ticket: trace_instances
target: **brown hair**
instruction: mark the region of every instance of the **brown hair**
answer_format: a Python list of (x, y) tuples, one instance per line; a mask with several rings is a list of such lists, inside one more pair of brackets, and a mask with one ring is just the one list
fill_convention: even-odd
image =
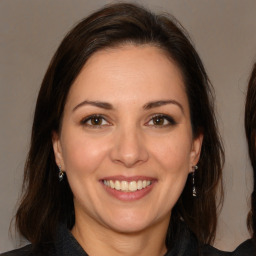
[(253, 187), (253, 191), (251, 195), (251, 210), (248, 215), (247, 222), (248, 227), (255, 241), (256, 241), (256, 63), (255, 63), (253, 68), (249, 82), (246, 100), (245, 111), (245, 128), (248, 145), (249, 154), (251, 162), (253, 169), (253, 179), (254, 183)]
[(223, 160), (223, 150), (216, 124), (213, 101), (212, 88), (202, 63), (197, 53), (191, 43), (186, 32), (174, 18), (164, 15), (156, 15), (138, 5), (122, 3), (110, 5), (94, 13), (83, 20), (71, 30), (63, 40), (55, 54), (44, 77), (38, 97), (35, 111), (30, 148), (25, 167), (23, 190), (23, 196), (16, 217), (16, 224), (20, 233), (32, 243), (37, 244), (52, 241), (57, 223), (64, 222), (70, 230), (75, 222), (74, 215), (73, 196), (66, 178), (60, 183), (58, 179), (58, 169), (56, 165), (51, 140), (53, 131), (60, 131), (64, 105), (71, 86), (88, 59), (97, 51), (104, 48), (114, 47), (128, 43), (137, 45), (150, 44), (160, 48), (166, 52), (166, 56), (173, 59), (182, 72), (190, 107), (191, 121), (194, 137), (203, 132), (204, 136), (200, 159), (195, 177), (198, 194), (197, 198), (192, 198), (192, 187), (191, 180), (189, 176), (184, 190), (173, 210), (166, 239), (166, 247), (170, 248), (180, 229), (181, 218), (202, 243), (211, 243), (215, 236), (217, 217), (216, 200), (217, 185), (221, 179)]

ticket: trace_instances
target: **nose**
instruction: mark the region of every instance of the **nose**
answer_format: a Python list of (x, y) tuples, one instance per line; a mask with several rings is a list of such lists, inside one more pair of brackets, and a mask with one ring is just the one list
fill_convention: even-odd
[(131, 129), (126, 128), (117, 132), (117, 135), (113, 138), (114, 142), (113, 145), (114, 145), (111, 151), (111, 160), (116, 163), (120, 164), (128, 168), (130, 168), (138, 165), (142, 163), (147, 161), (149, 156), (147, 151), (145, 139), (141, 133), (135, 129), (129, 128)]

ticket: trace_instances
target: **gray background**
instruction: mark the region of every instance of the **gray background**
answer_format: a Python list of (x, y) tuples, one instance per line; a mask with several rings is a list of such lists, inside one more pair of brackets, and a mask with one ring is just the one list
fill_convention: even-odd
[[(251, 167), (248, 159), (243, 124), (245, 92), (251, 67), (256, 58), (256, 0), (186, 0), (144, 0), (138, 1), (148, 7), (159, 12), (166, 11), (172, 13), (184, 26), (188, 30), (203, 61), (216, 91), (218, 119), (226, 150), (226, 162), (224, 171), (225, 195), (225, 202), (219, 218), (219, 226), (215, 244), (219, 249), (232, 250), (240, 243), (249, 236), (246, 227), (246, 217), (248, 209), (249, 194), (251, 190)], [(94, 0), (0, 0), (0, 171), (0, 252), (19, 246), (19, 239), (11, 238), (9, 232), (9, 224), (14, 213), (21, 186), (22, 175), (24, 162), (29, 143), (29, 137), (36, 96), (43, 76), (50, 60), (60, 41), (68, 30), (83, 17), (110, 1)]]

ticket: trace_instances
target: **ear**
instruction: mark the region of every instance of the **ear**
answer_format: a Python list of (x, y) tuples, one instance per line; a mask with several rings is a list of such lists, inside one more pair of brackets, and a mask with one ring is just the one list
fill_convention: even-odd
[(194, 139), (192, 145), (190, 156), (190, 171), (188, 172), (192, 172), (193, 170), (192, 166), (198, 165), (197, 164), (198, 162), (200, 157), (201, 149), (203, 141), (203, 134), (201, 133), (195, 138)]
[(61, 169), (64, 170), (65, 170), (65, 166), (63, 158), (62, 149), (60, 141), (60, 137), (58, 133), (54, 131), (52, 134), (52, 143), (55, 157), (55, 161), (57, 165), (57, 166), (61, 166)]

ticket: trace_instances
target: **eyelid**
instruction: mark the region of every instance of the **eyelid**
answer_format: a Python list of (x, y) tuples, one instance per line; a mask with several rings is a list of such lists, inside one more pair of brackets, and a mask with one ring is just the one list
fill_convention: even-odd
[[(80, 122), (81, 125), (93, 128), (99, 128), (103, 126), (108, 126), (112, 125), (110, 121), (108, 121), (108, 117), (107, 119), (103, 114), (94, 114), (90, 115), (86, 117), (83, 118)], [(94, 118), (101, 118), (101, 119), (106, 121), (109, 124), (104, 124), (96, 125), (88, 124), (87, 122), (91, 120), (92, 119)]]
[[(169, 115), (165, 114), (155, 114), (151, 116), (149, 120), (150, 121), (147, 121), (145, 125), (147, 126), (151, 126), (160, 128), (169, 126), (173, 126), (177, 124), (177, 123), (173, 117)], [(159, 125), (151, 124), (149, 125), (150, 122), (153, 121), (154, 117), (155, 118), (158, 117), (163, 118), (168, 121), (168, 124)]]

